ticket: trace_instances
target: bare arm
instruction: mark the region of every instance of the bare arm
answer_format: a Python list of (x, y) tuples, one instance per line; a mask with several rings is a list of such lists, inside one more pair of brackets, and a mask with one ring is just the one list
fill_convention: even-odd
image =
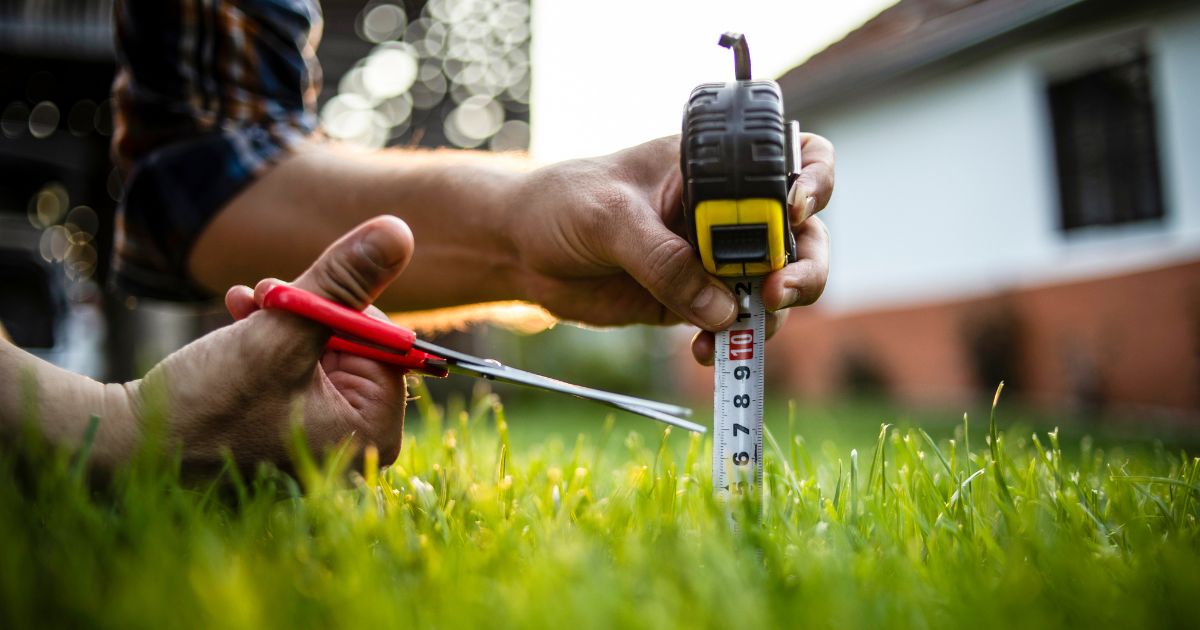
[[(607, 156), (562, 162), (534, 169), (529, 162), (512, 156), (454, 151), (356, 151), (320, 143), (276, 166), (222, 209), (199, 238), (188, 263), (196, 280), (214, 292), (263, 276), (293, 276), (331, 242), (361, 220), (380, 214), (398, 215), (411, 226), (417, 244), (408, 273), (382, 295), (378, 304), (386, 310), (428, 309), (499, 300), (523, 300), (538, 303), (559, 317), (599, 325), (688, 322), (708, 331), (723, 329), (734, 317), (734, 300), (722, 282), (706, 273), (684, 237), (677, 137), (660, 139)], [(792, 228), (801, 244), (800, 260), (770, 275), (763, 295), (771, 311), (812, 303), (823, 290), (827, 269), (828, 234), (813, 214), (825, 207), (833, 188), (833, 151), (827, 140), (806, 133), (803, 172), (790, 197)], [(698, 358), (712, 350), (704, 335), (698, 338)]]
[[(364, 358), (325, 350), (328, 329), (286, 313), (258, 310), (263, 292), (279, 280), (263, 280), (255, 290), (239, 285), (227, 291), (226, 306), (238, 321), (205, 336), (166, 357), (141, 380), (106, 385), (53, 366), (0, 339), (0, 439), (10, 439), (29, 421), (52, 443), (69, 450), (79, 447), (92, 414), (101, 417), (90, 454), (92, 463), (108, 468), (130, 457), (142, 443), (145, 424), (160, 410), (168, 446), (181, 445), (184, 464), (208, 468), (221, 462), (224, 448), (240, 463), (286, 460), (290, 421), (299, 410), (309, 447), (316, 452), (349, 438), (358, 446), (375, 445), (383, 463), (390, 463), (400, 450), (406, 394), (403, 370)], [(357, 309), (363, 309), (404, 269), (412, 250), (412, 234), (401, 221), (385, 216), (359, 225), (324, 251), (296, 280), (294, 285)]]
[(532, 166), (524, 157), (456, 151), (399, 150), (366, 152), (334, 144), (315, 144), (284, 161), (232, 200), (199, 237), (188, 262), (196, 280), (217, 295), (233, 284), (248, 284), (263, 276), (295, 277), (329, 245), (355, 225), (380, 214), (397, 215), (410, 225), (418, 246), (407, 273), (385, 291), (378, 304), (386, 310), (420, 310), (490, 301), (523, 299), (518, 283), (516, 246), (504, 228), (521, 175)]
[(18, 348), (0, 337), (0, 435), (11, 437), (19, 433), (24, 423), (33, 422), (51, 443), (72, 449), (80, 445), (91, 415), (98, 415), (100, 419), (91, 452), (94, 461), (108, 465), (127, 457), (136, 446), (139, 436), (134, 418), (129, 391), (122, 385), (101, 383), (54, 366)]

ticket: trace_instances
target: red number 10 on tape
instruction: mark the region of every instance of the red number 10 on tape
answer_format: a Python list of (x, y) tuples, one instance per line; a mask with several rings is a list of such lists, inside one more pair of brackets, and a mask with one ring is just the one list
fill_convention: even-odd
[(749, 360), (754, 358), (754, 335), (752, 330), (737, 330), (729, 332), (729, 360)]

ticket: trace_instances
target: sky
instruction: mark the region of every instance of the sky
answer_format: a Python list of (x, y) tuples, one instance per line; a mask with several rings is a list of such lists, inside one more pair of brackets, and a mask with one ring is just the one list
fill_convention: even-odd
[(544, 0), (533, 3), (531, 64), (534, 70), (531, 103), (531, 153), (537, 160), (548, 161), (605, 154), (661, 136), (679, 132), (683, 104), (695, 84), (733, 80), (733, 53), (716, 45), (721, 32), (733, 30), (746, 34), (755, 78), (776, 78), (895, 2), (892, 0), (799, 0), (791, 2), (756, 0), (609, 0), (602, 2), (574, 0)]

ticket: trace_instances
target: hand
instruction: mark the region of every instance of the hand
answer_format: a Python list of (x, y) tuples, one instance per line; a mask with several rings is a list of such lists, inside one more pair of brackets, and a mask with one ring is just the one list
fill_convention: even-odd
[[(169, 400), (168, 436), (182, 444), (185, 461), (194, 464), (219, 464), (221, 447), (229, 447), (239, 463), (286, 460), (289, 422), (297, 405), (309, 447), (317, 453), (351, 436), (358, 446), (375, 445), (383, 463), (395, 460), (401, 445), (406, 394), (403, 370), (357, 356), (324, 350), (330, 333), (323, 326), (288, 313), (259, 309), (266, 291), (281, 280), (261, 281), (253, 291), (245, 286), (233, 286), (226, 295), (226, 306), (238, 322), (207, 335), (166, 358), (136, 385), (134, 409), (141, 417), (153, 400), (155, 386), (164, 386)], [(362, 224), (331, 245), (294, 283), (299, 287), (358, 310), (364, 309), (402, 272), (413, 251), (413, 237), (407, 225), (395, 217), (378, 217)]]
[[(711, 363), (714, 341), (712, 332), (728, 327), (737, 313), (734, 299), (722, 281), (706, 272), (686, 237), (682, 205), (682, 178), (679, 168), (679, 137), (667, 137), (601, 158), (563, 162), (531, 172), (518, 192), (509, 223), (521, 262), (525, 295), (560, 317), (597, 325), (639, 323), (668, 324), (686, 320), (702, 328), (693, 340), (692, 349), (698, 362)], [(802, 173), (788, 195), (790, 225), (796, 237), (798, 260), (771, 274), (764, 280), (763, 301), (769, 312), (768, 336), (782, 324), (788, 307), (811, 304), (821, 296), (828, 274), (829, 233), (823, 222), (813, 216), (827, 205), (832, 193), (834, 176), (834, 147), (821, 136), (802, 134)]]

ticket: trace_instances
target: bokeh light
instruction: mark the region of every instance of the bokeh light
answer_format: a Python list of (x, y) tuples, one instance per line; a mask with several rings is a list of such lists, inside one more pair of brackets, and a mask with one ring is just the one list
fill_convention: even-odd
[(379, 43), (394, 39), (403, 34), (407, 25), (407, 17), (402, 7), (388, 3), (370, 4), (362, 11), (358, 24), (358, 32), (360, 37), (367, 41)]
[(49, 101), (43, 101), (36, 104), (30, 112), (29, 119), (29, 128), (31, 135), (40, 139), (50, 137), (56, 130), (60, 120), (60, 113), (58, 107), (53, 103)]
[(71, 243), (64, 256), (64, 267), (68, 278), (74, 281), (80, 281), (88, 279), (94, 274), (98, 258), (95, 248), (89, 243)]
[(432, 109), (442, 102), (448, 89), (448, 82), (439, 67), (434, 74), (427, 79), (423, 79), (412, 87), (411, 94), (415, 107), (419, 109)]
[(66, 189), (60, 182), (50, 182), (33, 195), (29, 202), (27, 217), (31, 225), (41, 231), (38, 244), (38, 252), (45, 261), (51, 263), (62, 263), (67, 278), (77, 283), (88, 280), (94, 275), (97, 268), (98, 254), (95, 244), (96, 235), (100, 227), (100, 218), (95, 210), (85, 205), (79, 205), (69, 210), (70, 198)]
[(97, 214), (90, 206), (81, 205), (72, 209), (65, 218), (64, 224), (70, 233), (72, 243), (84, 243), (91, 242), (95, 236), (99, 227), (99, 218)]
[[(410, 23), (400, 1), (370, 1), (359, 13), (357, 25), (360, 38), (378, 45), (339, 81), (338, 93), (323, 106), (320, 118), (325, 133), (331, 137), (369, 147), (382, 147), (412, 130), (414, 134), (442, 114), (442, 133), (451, 144), (465, 148), (486, 146), (500, 150), (522, 150), (528, 146), (528, 124), (523, 113), (528, 111), (529, 83), (528, 41), (530, 12), (528, 0), (430, 0)], [(488, 139), (506, 129), (504, 136), (491, 143)], [(521, 120), (505, 121), (515, 113)], [(506, 122), (521, 123), (504, 127)]]
[(530, 140), (530, 126), (527, 122), (519, 120), (510, 120), (505, 122), (490, 140), (489, 144), (491, 149), (498, 152), (513, 151), (524, 151), (528, 149)]
[(57, 224), (67, 212), (70, 201), (66, 188), (59, 182), (50, 182), (41, 188), (30, 200), (27, 215), (28, 220), (33, 227), (43, 229)]
[(321, 123), (326, 133), (333, 138), (367, 147), (380, 147), (384, 145), (389, 128), (388, 122), (383, 115), (373, 109), (373, 103), (364, 96), (354, 93), (341, 93), (326, 104), (321, 113)]
[(451, 112), (446, 121), (447, 127), (453, 127), (456, 135), (460, 134), (469, 142), (461, 146), (477, 146), (499, 131), (504, 121), (504, 110), (495, 100), (485, 96), (471, 96)]
[(94, 125), (98, 133), (104, 136), (110, 136), (113, 131), (113, 108), (112, 99), (107, 99), (98, 106), (95, 113), (94, 121)]
[(61, 262), (65, 257), (70, 245), (69, 231), (63, 226), (55, 225), (43, 230), (39, 244), (39, 251), (44, 260), (48, 262)]
[(418, 62), (416, 53), (411, 45), (399, 43), (383, 44), (368, 57), (362, 69), (362, 82), (365, 89), (371, 97), (380, 100), (398, 96), (407, 92), (418, 76)]

